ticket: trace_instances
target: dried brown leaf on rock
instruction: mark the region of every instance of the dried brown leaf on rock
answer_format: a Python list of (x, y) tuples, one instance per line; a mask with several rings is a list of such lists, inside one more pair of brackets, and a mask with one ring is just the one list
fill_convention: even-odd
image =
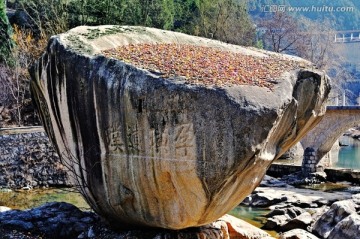
[(109, 50), (103, 51), (104, 56), (118, 59), (148, 70), (162, 73), (162, 77), (169, 78), (177, 76), (181, 76), (185, 77), (188, 83), (196, 84), (221, 86), (226, 85), (256, 85), (262, 87), (272, 88), (275, 81), (284, 72), (297, 68), (300, 63), (292, 60), (282, 58), (278, 56), (272, 55), (268, 57), (259, 57), (221, 50), (216, 48), (192, 45), (162, 43), (160, 44), (132, 44)]

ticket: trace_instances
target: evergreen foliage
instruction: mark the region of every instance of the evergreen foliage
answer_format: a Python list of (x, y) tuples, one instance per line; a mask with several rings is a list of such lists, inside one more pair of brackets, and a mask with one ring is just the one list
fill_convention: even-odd
[[(18, 0), (27, 13), (34, 22), (33, 25), (40, 25), (44, 30), (52, 28), (44, 25), (49, 23), (53, 26), (64, 26), (62, 31), (57, 29), (58, 33), (80, 25), (138, 25), (183, 32), (189, 34), (212, 38), (235, 44), (246, 45), (254, 45), (255, 31), (247, 10), (247, 4), (246, 0), (105, 0), (101, 1), (93, 0), (72, 0), (68, 1), (60, 0)], [(59, 20), (54, 24), (55, 19)]]
[(12, 30), (7, 17), (6, 12), (5, 0), (0, 0), (0, 63), (9, 63), (11, 56), (11, 50), (13, 47), (13, 41), (11, 37), (12, 35)]

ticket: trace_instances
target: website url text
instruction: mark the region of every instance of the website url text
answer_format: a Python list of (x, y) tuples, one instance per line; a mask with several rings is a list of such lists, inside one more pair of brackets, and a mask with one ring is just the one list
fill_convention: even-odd
[(314, 6), (316, 5), (310, 6), (298, 6), (278, 5), (262, 5), (261, 7), (261, 11), (264, 12), (315, 12), (353, 12), (355, 11), (355, 7), (349, 6), (338, 7), (332, 6), (325, 6), (327, 5), (320, 6)]

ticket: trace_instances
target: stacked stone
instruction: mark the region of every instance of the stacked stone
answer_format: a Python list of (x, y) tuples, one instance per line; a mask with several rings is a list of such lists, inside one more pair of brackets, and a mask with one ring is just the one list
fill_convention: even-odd
[(30, 133), (20, 133), (1, 135), (0, 133), (0, 187), (5, 188), (23, 188), (55, 186), (65, 186), (69, 185), (65, 167), (61, 164), (60, 159), (45, 133), (43, 132), (32, 132)]
[(283, 177), (281, 176), (297, 173), (301, 171), (301, 166), (299, 165), (293, 165), (285, 164), (273, 163), (269, 168), (267, 171), (267, 175), (269, 175), (275, 177)]
[(308, 176), (312, 173), (315, 173), (316, 171), (316, 166), (317, 162), (316, 157), (316, 153), (314, 149), (309, 147), (305, 149), (303, 162), (302, 165), (302, 172), (304, 176)]

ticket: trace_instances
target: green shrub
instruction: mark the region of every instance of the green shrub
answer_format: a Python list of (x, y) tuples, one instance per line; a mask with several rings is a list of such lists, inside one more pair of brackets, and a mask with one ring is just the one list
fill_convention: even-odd
[(0, 0), (0, 62), (7, 63), (11, 62), (11, 51), (13, 47), (14, 44), (12, 38), (12, 29), (9, 23), (6, 13), (6, 7), (5, 2), (4, 0)]

